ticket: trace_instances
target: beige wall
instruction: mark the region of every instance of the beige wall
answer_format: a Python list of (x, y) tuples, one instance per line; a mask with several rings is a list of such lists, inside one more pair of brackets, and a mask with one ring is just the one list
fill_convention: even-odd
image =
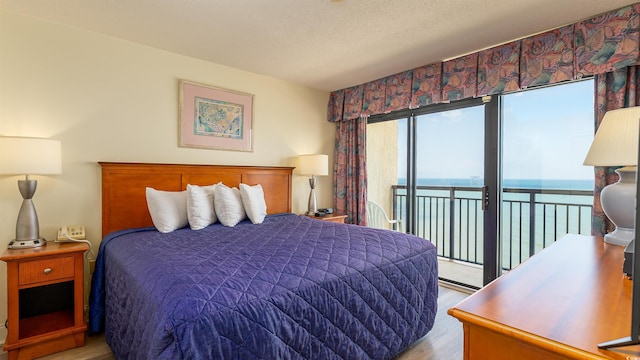
[(398, 184), (398, 126), (397, 121), (387, 121), (367, 125), (367, 170), (368, 200), (372, 200), (382, 206), (389, 217), (393, 218), (392, 205), (392, 193), (391, 186)]
[[(37, 20), (0, 10), (0, 136), (28, 136), (54, 138), (62, 141), (63, 175), (36, 178), (39, 186), (34, 198), (40, 222), (41, 235), (49, 239), (54, 237), (57, 226), (64, 224), (84, 224), (96, 251), (100, 241), (100, 170), (97, 161), (161, 162), (170, 163), (263, 165), (286, 166), (299, 153), (325, 153), (333, 157), (334, 125), (326, 121), (328, 93), (314, 90), (287, 82), (159, 50), (118, 39)], [(178, 147), (178, 79), (183, 79), (254, 94), (254, 153), (182, 148)], [(15, 221), (22, 199), (18, 191), (15, 176), (0, 176), (0, 252), (15, 235)], [(293, 176), (293, 212), (305, 212), (309, 191), (307, 177)], [(328, 176), (319, 178), (318, 193), (320, 207), (332, 206), (332, 178)], [(6, 319), (6, 267), (3, 261), (0, 265), (0, 321)], [(6, 331), (0, 325), (0, 343), (4, 341)]]

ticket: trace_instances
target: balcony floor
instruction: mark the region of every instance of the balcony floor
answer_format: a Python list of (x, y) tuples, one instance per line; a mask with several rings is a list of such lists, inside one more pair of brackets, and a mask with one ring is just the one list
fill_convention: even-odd
[(450, 280), (479, 288), (483, 287), (483, 268), (479, 265), (462, 262), (438, 257), (439, 275), (440, 278)]

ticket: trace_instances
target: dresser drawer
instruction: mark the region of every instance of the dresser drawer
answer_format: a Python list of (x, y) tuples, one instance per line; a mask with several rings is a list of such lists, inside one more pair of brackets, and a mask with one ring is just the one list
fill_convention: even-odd
[(42, 259), (35, 261), (19, 262), (19, 285), (24, 285), (73, 277), (74, 275), (74, 257), (70, 256), (68, 257), (64, 257), (49, 259)]

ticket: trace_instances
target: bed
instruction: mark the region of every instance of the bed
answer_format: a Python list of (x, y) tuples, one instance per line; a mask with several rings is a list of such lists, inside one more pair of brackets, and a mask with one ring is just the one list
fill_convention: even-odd
[[(291, 168), (193, 165), (100, 163), (102, 170), (103, 241), (100, 246), (91, 288), (89, 329), (92, 333), (103, 332), (117, 359), (392, 359), (432, 329), (437, 308), (437, 260), (434, 246), (423, 239), (393, 231), (322, 221), (291, 213)], [(167, 233), (157, 232), (149, 215), (145, 195), (145, 187), (179, 192), (191, 184), (209, 185), (219, 182), (231, 187), (261, 184), (268, 214), (260, 225), (246, 219), (232, 227), (216, 223), (199, 230), (184, 227)]]

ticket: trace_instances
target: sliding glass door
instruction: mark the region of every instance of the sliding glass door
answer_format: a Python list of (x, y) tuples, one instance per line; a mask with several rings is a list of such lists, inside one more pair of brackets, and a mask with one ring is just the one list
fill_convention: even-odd
[(476, 105), (467, 107), (416, 116), (416, 151), (415, 234), (431, 241), (437, 246), (439, 258), (439, 276), (450, 281), (476, 287), (482, 287), (482, 269), (484, 250), (483, 240), (484, 222), (482, 189), (484, 185), (484, 105)]
[(497, 205), (490, 206), (486, 190), (490, 187), (496, 189), (498, 184), (487, 184), (487, 178), (497, 182), (497, 176), (485, 176), (486, 168), (496, 174), (496, 161), (488, 160), (497, 158), (497, 148), (488, 144), (488, 139), (495, 139), (497, 134), (487, 134), (495, 130), (488, 113), (496, 112), (497, 100), (492, 103), (487, 99), (474, 99), (450, 104), (430, 107), (419, 112), (409, 113), (405, 116), (369, 123), (367, 135), (369, 200), (379, 203), (394, 217), (401, 221), (400, 230), (419, 236), (437, 245), (439, 258), (439, 272), (441, 279), (465, 286), (480, 288), (485, 282), (485, 277), (495, 278), (497, 238), (497, 223), (488, 223), (486, 219), (497, 219), (496, 215), (485, 218), (487, 211), (497, 212)]

